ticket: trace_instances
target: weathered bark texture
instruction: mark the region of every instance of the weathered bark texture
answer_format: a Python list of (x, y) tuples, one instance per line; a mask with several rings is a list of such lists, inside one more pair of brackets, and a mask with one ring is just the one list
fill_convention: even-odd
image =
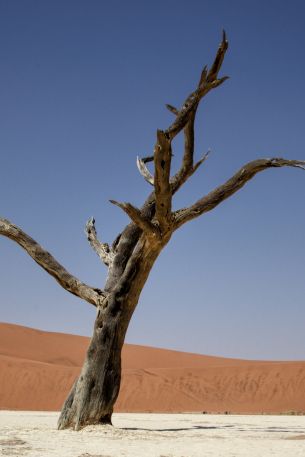
[[(148, 183), (153, 186), (153, 190), (142, 207), (138, 208), (129, 203), (111, 202), (121, 208), (132, 221), (116, 239), (111, 246), (98, 240), (93, 217), (88, 220), (85, 230), (89, 243), (101, 260), (108, 268), (108, 275), (104, 290), (86, 285), (69, 273), (46, 251), (35, 241), (18, 227), (4, 219), (0, 219), (0, 233), (16, 242), (65, 289), (97, 307), (97, 315), (91, 340), (80, 376), (75, 382), (61, 412), (58, 424), (59, 429), (71, 427), (77, 430), (89, 424), (110, 423), (114, 404), (119, 393), (121, 377), (121, 352), (127, 328), (149, 273), (161, 251), (170, 239), (174, 231), (187, 222), (211, 210), (240, 189), (258, 173), (269, 168), (289, 166), (305, 169), (305, 161), (289, 160), (278, 158), (256, 160), (245, 165), (225, 183), (216, 188), (189, 207), (172, 212), (172, 197), (208, 157), (208, 152), (194, 164), (194, 123), (197, 109), (202, 98), (211, 90), (221, 85), (228, 77), (217, 78), (228, 46), (225, 33), (210, 70), (204, 67), (197, 87), (186, 100), (180, 109), (166, 105), (175, 118), (172, 124), (164, 131), (158, 129), (153, 155), (137, 159), (137, 165), (141, 174)], [(184, 135), (184, 152), (180, 169), (171, 178), (172, 141), (182, 130)], [(155, 174), (150, 172), (146, 164), (152, 162)]]
[[(79, 429), (87, 424), (98, 423), (111, 423), (111, 414), (119, 392), (121, 377), (121, 352), (128, 325), (139, 298), (140, 293), (157, 256), (159, 249), (142, 236), (137, 243), (137, 247), (130, 258), (120, 279), (116, 280), (116, 274), (120, 274), (115, 266), (110, 273), (105, 288), (108, 294), (107, 304), (98, 309), (93, 335), (88, 350), (85, 363), (78, 380), (74, 386), (63, 408), (58, 424), (59, 428), (73, 427)], [(119, 245), (119, 250), (124, 247)]]

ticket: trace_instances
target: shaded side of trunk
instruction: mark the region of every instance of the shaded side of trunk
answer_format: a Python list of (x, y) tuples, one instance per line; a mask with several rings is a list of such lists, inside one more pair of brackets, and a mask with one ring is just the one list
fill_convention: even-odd
[(64, 404), (58, 423), (58, 428), (63, 429), (71, 427), (77, 430), (87, 425), (111, 423), (111, 417), (114, 405), (119, 393), (121, 378), (121, 353), (127, 329), (134, 310), (138, 302), (139, 297), (150, 271), (161, 249), (156, 249), (144, 239), (138, 243), (131, 256), (126, 263), (125, 269), (118, 278), (117, 269), (110, 273), (107, 281), (108, 287), (108, 301), (105, 307), (98, 309), (93, 335), (89, 345), (85, 361), (80, 375), (74, 384), (69, 395)]
[(70, 393), (63, 407), (58, 424), (59, 429), (71, 427), (77, 430), (86, 425), (102, 423), (111, 423), (111, 418), (113, 407), (119, 392), (121, 377), (121, 351), (124, 339), (124, 329), (120, 324), (119, 319), (114, 317), (101, 318), (101, 312), (99, 311), (95, 322), (93, 335), (90, 343), (82, 370), (78, 379), (74, 384)]

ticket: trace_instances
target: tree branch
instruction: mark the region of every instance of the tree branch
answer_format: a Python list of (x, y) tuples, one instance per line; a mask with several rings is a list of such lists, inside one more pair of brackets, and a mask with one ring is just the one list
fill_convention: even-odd
[(194, 144), (194, 125), (196, 110), (198, 108), (194, 108), (194, 109), (190, 114), (189, 119), (184, 129), (184, 153), (180, 169), (171, 180), (172, 192), (175, 192), (182, 186), (192, 173), (193, 166)]
[[(228, 48), (228, 42), (226, 37), (226, 33), (223, 29), (222, 41), (219, 46), (215, 59), (210, 70), (207, 75), (207, 81), (210, 82), (216, 80), (224, 59), (225, 54)], [(203, 81), (201, 82), (200, 80), (199, 87)]]
[(154, 178), (149, 171), (145, 164), (144, 160), (142, 159), (137, 156), (137, 166), (140, 173), (149, 184), (154, 185)]
[[(218, 85), (222, 84), (226, 78), (218, 79), (212, 81), (212, 74), (218, 74), (223, 58), (228, 47), (228, 44), (224, 34), (221, 44), (219, 48), (214, 62), (209, 73), (206, 66), (203, 70), (196, 91), (188, 96), (180, 110), (168, 104), (167, 107), (176, 117), (174, 121), (164, 133), (170, 141), (183, 129), (186, 128), (186, 136), (194, 135), (192, 132), (193, 124), (187, 125), (189, 118), (192, 118), (192, 114), (197, 108), (199, 102), (205, 94)], [(115, 262), (120, 263), (122, 271), (124, 270), (125, 262), (125, 254), (120, 257), (121, 252), (125, 251), (125, 242), (120, 242), (132, 233), (134, 236), (134, 241), (128, 245), (129, 252), (131, 252), (141, 235), (140, 224), (131, 218), (136, 223), (127, 225), (119, 238), (119, 242), (115, 241), (115, 248), (118, 253)], [(202, 159), (193, 167), (193, 161), (186, 158), (183, 159), (184, 165), (187, 161), (192, 164), (187, 170), (183, 165), (183, 170), (182, 177), (173, 184), (173, 179), (170, 180), (171, 189), (171, 193), (174, 194), (192, 173), (196, 170), (203, 161)], [(155, 218), (156, 210), (156, 196), (155, 192), (151, 192), (141, 209), (141, 216), (150, 221)], [(153, 156), (141, 157), (141, 161), (145, 164), (154, 160)], [(151, 184), (152, 176), (146, 166), (147, 172), (144, 173)], [(211, 81), (207, 80), (209, 74)], [(186, 150), (184, 154), (190, 154)], [(185, 143), (188, 141), (185, 138)], [(122, 257), (122, 260), (117, 260)]]
[(114, 200), (110, 200), (111, 203), (121, 208), (139, 228), (148, 235), (153, 235), (159, 238), (160, 234), (158, 228), (152, 223), (150, 219), (141, 214), (141, 210), (135, 207), (131, 204), (126, 202), (122, 203), (118, 202)]
[[(172, 192), (173, 194), (178, 191), (181, 186), (195, 173), (202, 163), (204, 163), (208, 157), (210, 153), (209, 149), (205, 154), (203, 154), (202, 158), (189, 168), (183, 168), (181, 174), (178, 175), (179, 172), (171, 179), (171, 184)], [(178, 176), (178, 179), (174, 179), (177, 177)]]
[(145, 156), (147, 157), (143, 157), (141, 160), (145, 163), (149, 162), (153, 162), (154, 160), (154, 156)]
[(305, 161), (292, 160), (288, 160), (280, 158), (273, 158), (269, 159), (260, 159), (248, 163), (242, 168), (232, 177), (222, 185), (218, 187), (205, 196), (190, 207), (179, 210), (174, 213), (174, 228), (176, 229), (185, 223), (213, 209), (240, 189), (258, 173), (269, 168), (287, 166), (305, 169)]
[(85, 232), (88, 240), (91, 246), (96, 253), (106, 266), (110, 266), (111, 263), (113, 259), (113, 253), (111, 249), (107, 243), (102, 243), (98, 240), (95, 225), (95, 220), (92, 216), (86, 224), (85, 228)]
[(166, 108), (175, 115), (178, 116), (179, 114), (179, 110), (175, 107), (169, 104), (166, 104)]
[(193, 166), (194, 144), (194, 123), (197, 110), (200, 101), (210, 90), (215, 88), (222, 84), (228, 77), (217, 79), (225, 54), (228, 48), (228, 43), (225, 32), (223, 32), (223, 37), (210, 71), (208, 71), (207, 65), (203, 68), (197, 88), (186, 100), (180, 112), (175, 108), (170, 105), (166, 105), (170, 111), (177, 115), (175, 122), (169, 128), (166, 132), (172, 132), (171, 135), (179, 133), (179, 127), (184, 128), (184, 136), (185, 140), (184, 153), (181, 168), (171, 180), (172, 190), (175, 193), (197, 169), (202, 162), (194, 168)]
[(202, 163), (204, 163), (210, 154), (211, 152), (210, 148), (205, 154), (204, 153), (202, 157), (198, 162), (197, 161), (193, 167), (192, 171), (191, 175), (192, 174), (200, 167)]
[(165, 132), (158, 130), (157, 133), (157, 141), (154, 152), (154, 158), (155, 172), (154, 181), (156, 205), (156, 218), (158, 222), (162, 233), (167, 232), (171, 226), (171, 210), (172, 194), (170, 182), (171, 156), (172, 158), (171, 142)]
[[(167, 130), (163, 132), (169, 143), (184, 128), (184, 153), (180, 169), (173, 177), (169, 179), (171, 190), (171, 194), (175, 193), (198, 168), (205, 160), (207, 155), (197, 162), (194, 167), (193, 161), (194, 149), (194, 124), (196, 113), (200, 100), (212, 89), (216, 88), (225, 81), (228, 77), (217, 79), (225, 54), (228, 48), (228, 43), (225, 32), (223, 32), (223, 37), (210, 71), (208, 71), (207, 65), (203, 68), (198, 85), (195, 91), (190, 94), (185, 101), (180, 111), (174, 106), (167, 104), (167, 109), (175, 115), (176, 119)], [(145, 164), (153, 159), (153, 157), (149, 156), (141, 159), (137, 157), (137, 165), (140, 172), (146, 181), (152, 185), (155, 185), (155, 179), (149, 171)], [(168, 223), (169, 217), (165, 218), (160, 214), (156, 219), (163, 218), (163, 225), (168, 227)], [(170, 209), (171, 196), (169, 199), (169, 191), (165, 192), (168, 193), (167, 204), (167, 208)], [(168, 214), (168, 212), (160, 204), (159, 209)], [(156, 193), (160, 194), (160, 188), (157, 183), (158, 190)], [(171, 154), (166, 156), (171, 160)], [(155, 148), (154, 157), (157, 157)], [(155, 170), (156, 174), (160, 171)]]
[(182, 107), (179, 111), (170, 105), (166, 105), (168, 109), (176, 115), (176, 119), (165, 132), (171, 140), (185, 127), (189, 120), (192, 112), (196, 110), (200, 101), (210, 90), (216, 88), (229, 78), (226, 76), (222, 78), (218, 79), (218, 75), (228, 47), (228, 43), (224, 30), (222, 40), (220, 44), (215, 58), (210, 71), (208, 71), (206, 65), (202, 71), (197, 89), (188, 96)]
[(101, 289), (93, 288), (82, 282), (71, 274), (48, 252), (41, 247), (37, 242), (24, 232), (17, 226), (5, 219), (0, 218), (0, 234), (14, 241), (22, 247), (33, 259), (40, 266), (48, 273), (65, 289), (69, 292), (79, 297), (96, 306), (98, 306), (104, 302), (106, 298), (106, 295)]

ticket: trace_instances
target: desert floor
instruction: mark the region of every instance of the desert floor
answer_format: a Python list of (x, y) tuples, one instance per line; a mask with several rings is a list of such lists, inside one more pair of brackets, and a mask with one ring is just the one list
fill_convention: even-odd
[(2, 455), (10, 456), (41, 457), (55, 456), (61, 457), (211, 457), (267, 457), (271, 456), (305, 457), (305, 416), (267, 416), (180, 414), (140, 414), (118, 413), (113, 416), (114, 427), (108, 426), (90, 426), (78, 432), (69, 430), (56, 431), (57, 412), (26, 412), (0, 411), (0, 446)]

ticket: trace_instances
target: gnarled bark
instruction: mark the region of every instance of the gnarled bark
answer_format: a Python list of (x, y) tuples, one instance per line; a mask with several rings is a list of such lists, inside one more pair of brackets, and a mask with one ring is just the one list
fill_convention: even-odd
[(121, 352), (127, 328), (149, 273), (163, 245), (157, 242), (151, 242), (143, 235), (138, 242), (137, 246), (127, 264), (124, 272), (118, 280), (113, 280), (113, 276), (116, 277), (116, 271), (110, 271), (106, 287), (108, 294), (108, 299), (106, 304), (98, 310), (94, 326), (94, 331), (80, 376), (74, 385), (63, 407), (58, 423), (58, 429), (72, 427), (77, 430), (89, 424), (111, 423), (111, 418), (113, 407), (118, 395), (121, 381)]

